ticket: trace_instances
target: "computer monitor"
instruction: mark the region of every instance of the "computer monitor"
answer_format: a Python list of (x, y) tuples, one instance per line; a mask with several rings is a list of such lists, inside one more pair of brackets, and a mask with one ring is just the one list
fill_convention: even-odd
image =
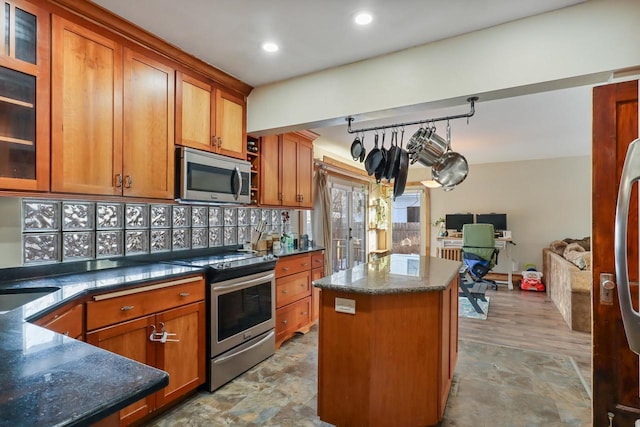
[(489, 213), (491, 214), (476, 214), (476, 223), (492, 224), (496, 232), (508, 230), (507, 225), (507, 218), (506, 214)]
[(445, 228), (448, 230), (455, 230), (459, 232), (462, 231), (463, 224), (471, 224), (474, 222), (473, 215), (473, 214), (469, 213), (465, 214), (445, 214)]

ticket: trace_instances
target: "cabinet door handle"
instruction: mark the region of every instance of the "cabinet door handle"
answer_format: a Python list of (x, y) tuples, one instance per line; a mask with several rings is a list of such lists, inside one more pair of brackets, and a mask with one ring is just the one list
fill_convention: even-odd
[(117, 188), (121, 188), (123, 183), (123, 178), (121, 174), (116, 174), (115, 177), (115, 185)]
[(223, 143), (222, 138), (220, 137), (218, 137), (218, 148), (221, 148)]
[(121, 307), (121, 311), (129, 311), (133, 309), (135, 307), (132, 305), (126, 305), (128, 306), (123, 306)]
[(309, 313), (306, 311), (301, 312), (302, 315), (306, 315)]
[(301, 288), (302, 287), (305, 287), (307, 285), (304, 283), (300, 283)]
[(285, 319), (283, 320), (283, 324), (287, 325), (288, 321), (289, 320)]
[(303, 263), (302, 266), (304, 267), (308, 266), (308, 263)]
[(287, 294), (288, 292), (288, 290), (287, 289), (283, 289), (282, 292), (283, 294)]
[(130, 175), (126, 175), (125, 178), (125, 188), (131, 188), (132, 183), (132, 179)]
[(215, 148), (216, 144), (216, 138), (215, 136), (211, 136), (211, 140), (210, 145)]
[(289, 267), (283, 267), (283, 271), (288, 271), (289, 269)]
[(191, 294), (187, 292), (183, 292), (178, 295), (181, 297), (186, 297), (190, 295)]

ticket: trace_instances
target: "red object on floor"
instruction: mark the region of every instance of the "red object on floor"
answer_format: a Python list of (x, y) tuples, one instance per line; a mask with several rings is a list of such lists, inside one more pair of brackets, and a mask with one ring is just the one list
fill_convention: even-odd
[(545, 291), (545, 285), (541, 281), (542, 273), (535, 271), (523, 271), (522, 274), (522, 279), (520, 283), (520, 290), (535, 291), (541, 292)]

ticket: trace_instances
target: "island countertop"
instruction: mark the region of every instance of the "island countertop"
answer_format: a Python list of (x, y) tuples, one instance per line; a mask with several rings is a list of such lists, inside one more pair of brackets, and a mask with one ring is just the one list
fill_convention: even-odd
[(458, 274), (461, 264), (460, 262), (439, 258), (416, 255), (398, 254), (392, 254), (374, 261), (359, 265), (351, 269), (341, 271), (314, 281), (313, 285), (318, 288), (339, 291), (368, 294), (385, 294), (419, 292), (440, 291), (446, 290), (454, 277)]

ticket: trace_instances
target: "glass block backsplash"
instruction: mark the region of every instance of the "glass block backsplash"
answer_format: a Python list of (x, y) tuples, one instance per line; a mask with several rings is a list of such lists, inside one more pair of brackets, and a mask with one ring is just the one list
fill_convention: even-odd
[(61, 262), (134, 255), (241, 244), (251, 239), (251, 233), (260, 220), (265, 220), (267, 232), (280, 232), (282, 210), (242, 207), (209, 206), (107, 202), (31, 200), (22, 199), (22, 242), (23, 264)]

